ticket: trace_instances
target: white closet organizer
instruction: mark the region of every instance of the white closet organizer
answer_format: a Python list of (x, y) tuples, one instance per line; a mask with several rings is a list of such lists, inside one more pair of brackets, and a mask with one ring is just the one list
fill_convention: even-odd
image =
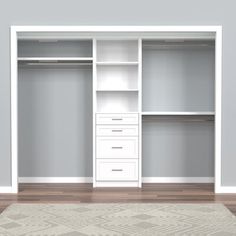
[[(172, 177), (201, 177), (215, 177), (216, 192), (221, 184), (220, 155), (221, 141), (221, 28), (217, 26), (205, 27), (187, 27), (73, 27), (12, 27), (12, 135), (13, 185), (17, 190), (17, 168), (18, 152), (13, 151), (18, 148), (17, 124), (22, 124), (18, 131), (23, 133), (27, 124), (32, 125), (21, 112), (17, 122), (17, 81), (23, 80), (19, 83), (19, 95), (30, 93), (30, 87), (24, 89), (27, 83), (32, 83), (32, 88), (38, 86), (44, 90), (47, 86), (54, 86), (54, 104), (57, 100), (61, 105), (56, 105), (53, 123), (60, 124), (69, 119), (66, 130), (61, 125), (54, 135), (62, 144), (55, 153), (56, 140), (52, 151), (47, 136), (43, 142), (39, 140), (43, 134), (39, 132), (34, 144), (21, 141), (19, 151), (19, 175), (33, 174), (21, 163), (39, 158), (43, 161), (54, 160), (54, 176), (63, 173), (72, 177), (78, 175), (93, 176), (93, 187), (142, 187), (143, 177), (160, 179)], [(26, 111), (30, 101), (19, 101), (20, 108)], [(40, 171), (36, 167), (38, 176), (50, 175), (50, 169)], [(41, 100), (39, 115), (45, 111)], [(50, 96), (47, 92), (43, 100), (50, 100)], [(77, 93), (79, 101), (73, 102)], [(73, 89), (66, 95), (65, 89)], [(80, 113), (73, 112), (79, 107)], [(87, 172), (83, 169), (83, 165), (87, 166)], [(48, 153), (44, 147), (47, 142)], [(43, 154), (39, 154), (41, 149), (45, 150)], [(27, 145), (32, 145), (28, 152)], [(56, 153), (58, 159), (52, 157)], [(49, 131), (48, 136), (54, 137)], [(60, 98), (63, 93), (66, 97)], [(66, 152), (67, 158), (63, 158)]]
[(137, 39), (124, 39), (120, 40), (114, 39), (99, 39), (94, 41), (95, 59), (94, 68), (95, 90), (95, 100), (94, 115), (96, 118), (95, 162), (94, 187), (105, 186), (141, 186), (139, 165), (141, 167), (139, 146), (141, 145), (141, 130), (140, 128), (141, 100), (139, 96), (141, 92), (141, 49), (141, 40)]

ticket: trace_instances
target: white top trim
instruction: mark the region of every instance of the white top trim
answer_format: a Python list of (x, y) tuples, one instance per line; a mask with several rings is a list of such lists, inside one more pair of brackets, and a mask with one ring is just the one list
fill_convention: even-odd
[(222, 26), (218, 25), (216, 26), (11, 26), (11, 29), (17, 32), (77, 32), (75, 31), (84, 32), (159, 32), (157, 31), (166, 32), (171, 32), (169, 31), (176, 32), (215, 32), (219, 30), (221, 30)]

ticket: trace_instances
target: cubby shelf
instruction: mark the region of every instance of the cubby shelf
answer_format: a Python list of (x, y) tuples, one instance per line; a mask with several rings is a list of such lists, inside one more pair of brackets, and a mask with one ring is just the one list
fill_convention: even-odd
[(119, 65), (125, 66), (129, 66), (138, 65), (139, 63), (135, 61), (121, 61), (117, 62), (99, 62), (95, 63), (99, 66), (99, 65), (106, 66), (111, 66), (109, 65), (114, 66), (121, 66)]
[(140, 90), (136, 89), (99, 89), (95, 91), (99, 92), (137, 92)]

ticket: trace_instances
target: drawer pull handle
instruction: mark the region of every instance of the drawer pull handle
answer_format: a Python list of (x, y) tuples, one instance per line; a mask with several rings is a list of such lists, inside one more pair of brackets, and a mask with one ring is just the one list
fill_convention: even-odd
[(123, 132), (123, 130), (112, 130), (112, 132)]
[(121, 118), (112, 118), (112, 120), (117, 121), (124, 120)]
[(115, 171), (113, 172), (118, 171), (120, 172), (124, 170), (122, 169), (112, 169), (112, 171)]
[(112, 147), (112, 149), (123, 149), (123, 147), (117, 147), (119, 146), (115, 147)]

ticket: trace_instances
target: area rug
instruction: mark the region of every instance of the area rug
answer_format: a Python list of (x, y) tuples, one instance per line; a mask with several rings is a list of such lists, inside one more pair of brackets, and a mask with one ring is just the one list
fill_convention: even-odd
[(236, 218), (227, 208), (220, 204), (134, 204), (129, 204), (11, 204), (0, 216), (0, 236), (21, 236), (25, 235), (34, 236), (84, 236), (86, 235), (113, 236), (123, 235), (121, 236), (138, 235), (146, 236), (165, 235), (204, 235), (225, 236), (236, 235)]

